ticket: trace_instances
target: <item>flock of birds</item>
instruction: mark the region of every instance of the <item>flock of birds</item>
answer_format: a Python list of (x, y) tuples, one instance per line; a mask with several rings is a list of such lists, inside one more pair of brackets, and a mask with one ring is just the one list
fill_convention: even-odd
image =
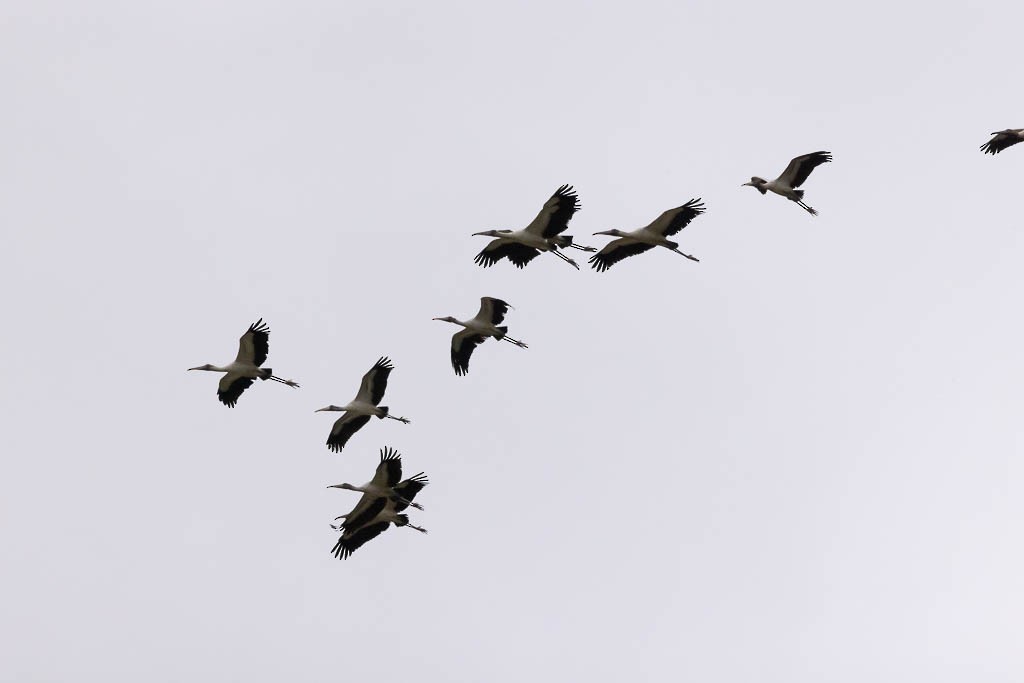
[[(486, 268), (505, 258), (521, 269), (543, 252), (551, 253), (579, 270), (578, 264), (558, 250), (572, 247), (593, 254), (588, 261), (597, 272), (604, 272), (620, 261), (660, 246), (696, 262), (698, 258), (680, 251), (678, 243), (670, 240), (706, 209), (699, 198), (667, 210), (647, 226), (633, 231), (609, 230), (593, 234), (614, 236), (601, 250), (576, 244), (571, 235), (563, 235), (572, 216), (581, 208), (573, 187), (564, 184), (546, 201), (536, 218), (522, 230), (490, 230), (474, 234), (494, 238), (473, 260)], [(403, 480), (401, 455), (391, 448), (383, 448), (372, 480), (361, 486), (344, 483), (328, 487), (361, 492), (361, 497), (351, 511), (334, 519), (344, 521), (331, 527), (341, 533), (331, 552), (342, 560), (393, 525), (427, 533), (425, 528), (413, 525), (404, 511), (409, 508), (424, 509), (412, 500), (429, 482), (424, 472)], [(325, 443), (332, 452), (340, 452), (355, 433), (375, 417), (393, 419), (408, 425), (411, 420), (391, 415), (388, 407), (381, 405), (393, 367), (389, 358), (381, 357), (363, 377), (355, 398), (344, 406), (329, 405), (314, 412), (343, 412), (333, 425)], [(218, 385), (217, 397), (225, 406), (234, 407), (242, 393), (257, 380), (271, 380), (296, 388), (298, 383), (275, 376), (272, 369), (262, 367), (269, 354), (269, 327), (260, 319), (241, 336), (236, 361), (224, 366), (208, 364), (188, 369), (225, 373)], [(476, 316), (466, 322), (450, 316), (433, 318), (463, 327), (451, 339), (451, 363), (456, 375), (467, 375), (471, 356), (476, 347), (491, 337), (527, 349), (525, 342), (508, 337), (508, 326), (501, 325), (511, 305), (500, 299), (483, 296)], [(799, 189), (816, 167), (833, 160), (830, 152), (820, 151), (793, 158), (781, 175), (770, 181), (755, 176), (742, 185), (754, 187), (763, 195), (770, 191), (790, 200), (815, 217), (818, 212), (803, 201), (804, 191)], [(1024, 128), (996, 131), (980, 151), (994, 155), (1024, 140)]]

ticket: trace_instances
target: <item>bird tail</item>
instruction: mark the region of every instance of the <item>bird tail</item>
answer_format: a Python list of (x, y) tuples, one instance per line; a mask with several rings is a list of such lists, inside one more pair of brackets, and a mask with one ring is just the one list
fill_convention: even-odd
[(796, 202), (797, 201), (802, 201), (804, 194), (804, 190), (800, 189), (794, 189), (792, 191), (795, 197)]
[(559, 235), (552, 238), (552, 242), (558, 247), (565, 248), (571, 246), (574, 238), (570, 235)]
[(409, 524), (409, 517), (405, 514), (397, 514), (395, 524), (397, 526), (405, 526)]
[(501, 337), (499, 337), (499, 339), (503, 338), (507, 333), (508, 328), (506, 327), (508, 326), (499, 326), (495, 328), (501, 333)]
[(378, 406), (377, 409), (376, 415), (379, 419), (383, 419), (388, 416), (389, 410), (388, 406)]
[(260, 371), (261, 372), (260, 377), (261, 380), (265, 380), (270, 379), (273, 374), (273, 370), (270, 368), (261, 368)]

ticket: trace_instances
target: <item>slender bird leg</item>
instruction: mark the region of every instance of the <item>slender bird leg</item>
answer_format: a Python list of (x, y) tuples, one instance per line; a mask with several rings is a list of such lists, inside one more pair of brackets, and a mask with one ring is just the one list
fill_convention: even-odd
[(292, 387), (298, 387), (300, 385), (291, 380), (286, 380), (272, 375), (269, 379), (285, 384)]
[(682, 252), (677, 248), (672, 250), (674, 251), (674, 252), (684, 256), (685, 257), (693, 261), (698, 262), (699, 262), (699, 259), (691, 255), (686, 254)]
[(396, 494), (393, 498), (394, 501), (422, 511), (424, 508), (420, 504), (407, 500), (403, 497), (399, 496)]
[(416, 526), (411, 524), (407, 524), (403, 526), (416, 530), (422, 533), (428, 533), (426, 529), (421, 527)]
[(517, 346), (521, 348), (528, 348), (527, 344), (521, 341), (513, 339), (505, 335), (502, 339)]
[(389, 414), (384, 416), (386, 418), (394, 419), (399, 421), (405, 424), (408, 424), (412, 421), (408, 419), (403, 417), (399, 417), (393, 416)]
[(573, 243), (567, 245), (572, 248), (578, 249), (587, 252), (596, 252), (597, 250), (596, 248), (587, 246), (580, 245)]
[(801, 200), (797, 200), (798, 205), (800, 206), (808, 212), (813, 216), (817, 216), (818, 212), (814, 209), (806, 204)]
[(579, 271), (579, 267), (576, 262), (557, 251), (557, 249), (552, 249), (551, 253), (557, 256), (564, 261), (565, 261), (574, 267)]

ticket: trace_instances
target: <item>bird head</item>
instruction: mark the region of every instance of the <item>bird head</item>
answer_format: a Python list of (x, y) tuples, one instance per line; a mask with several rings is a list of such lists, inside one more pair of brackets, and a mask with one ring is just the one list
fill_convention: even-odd
[(213, 365), (209, 364), (205, 364), (205, 365), (189, 368), (188, 371), (197, 370), (209, 371), (215, 369)]
[(344, 409), (340, 407), (333, 405), (329, 405), (329, 406), (319, 409), (313, 412), (334, 411), (343, 411)]
[(761, 186), (767, 184), (767, 181), (759, 177), (751, 177), (751, 181), (743, 184), (743, 186), (749, 186), (756, 187)]

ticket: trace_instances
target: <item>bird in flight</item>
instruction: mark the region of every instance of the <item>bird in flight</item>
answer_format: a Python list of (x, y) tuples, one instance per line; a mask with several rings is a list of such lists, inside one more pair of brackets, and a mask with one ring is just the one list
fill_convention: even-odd
[(468, 373), (470, 358), (475, 348), (489, 337), (509, 342), (521, 348), (528, 348), (526, 343), (507, 336), (507, 326), (500, 326), (510, 305), (502, 300), (486, 296), (481, 298), (480, 308), (476, 316), (468, 321), (461, 321), (451, 316), (441, 317), (432, 319), (453, 323), (466, 328), (453, 335), (451, 345), (451, 362), (456, 374), (461, 376)]
[(568, 222), (581, 207), (574, 189), (568, 185), (561, 185), (546, 202), (536, 217), (526, 228), (519, 230), (498, 229), (474, 233), (474, 236), (489, 236), (495, 238), (475, 257), (474, 262), (483, 267), (490, 267), (505, 257), (518, 268), (522, 268), (542, 252), (550, 252), (579, 270), (577, 263), (560, 252), (559, 248), (575, 248), (583, 251), (594, 252), (594, 248), (574, 244), (572, 235), (561, 235), (568, 227)]
[(797, 189), (805, 182), (812, 171), (821, 164), (833, 161), (830, 152), (820, 151), (793, 158), (781, 175), (776, 179), (768, 181), (756, 176), (752, 177), (750, 182), (742, 184), (746, 186), (751, 186), (758, 190), (763, 195), (770, 191), (793, 201), (814, 216), (818, 215), (817, 211), (803, 202), (804, 191)]
[(593, 233), (597, 235), (611, 235), (619, 238), (609, 242), (597, 253), (589, 258), (589, 262), (598, 272), (602, 272), (624, 259), (651, 250), (657, 246), (661, 246), (694, 261), (699, 261), (696, 257), (684, 253), (678, 249), (678, 243), (666, 238), (676, 235), (694, 219), (706, 210), (698, 197), (689, 201), (681, 206), (665, 211), (649, 225), (634, 231), (625, 231), (614, 229)]
[(326, 443), (329, 449), (339, 453), (353, 434), (361, 428), (373, 417), (394, 419), (406, 424), (411, 422), (406, 418), (389, 415), (389, 407), (379, 405), (386, 391), (388, 378), (393, 368), (390, 359), (383, 357), (363, 376), (356, 398), (344, 406), (329, 405), (314, 412), (339, 411), (346, 413), (335, 421)]
[(299, 387), (297, 383), (274, 376), (272, 369), (259, 367), (266, 361), (269, 350), (269, 328), (261, 319), (252, 324), (239, 340), (239, 349), (235, 361), (225, 366), (217, 366), (208, 364), (187, 369), (226, 373), (219, 382), (217, 395), (221, 402), (229, 407), (234, 407), (240, 395), (258, 379), (275, 381), (291, 387)]

